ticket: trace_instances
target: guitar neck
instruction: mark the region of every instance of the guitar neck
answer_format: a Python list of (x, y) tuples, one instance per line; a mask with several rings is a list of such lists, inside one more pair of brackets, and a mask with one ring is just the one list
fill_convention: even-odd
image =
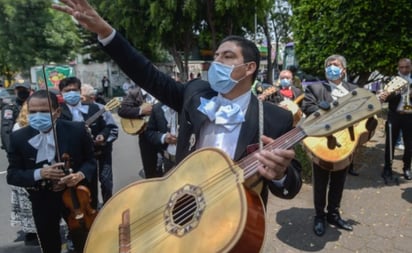
[(88, 127), (89, 126), (95, 121), (106, 111), (105, 107), (102, 108), (97, 112), (94, 114), (89, 118), (85, 121), (85, 123)]
[[(272, 151), (276, 149), (288, 149), (292, 147), (307, 136), (305, 132), (299, 127), (296, 127), (267, 145), (262, 149)], [(254, 157), (254, 153), (260, 151), (258, 150), (245, 157), (238, 162), (238, 166), (242, 168), (244, 172), (244, 178), (245, 180), (253, 176), (257, 172), (257, 168), (261, 165)]]

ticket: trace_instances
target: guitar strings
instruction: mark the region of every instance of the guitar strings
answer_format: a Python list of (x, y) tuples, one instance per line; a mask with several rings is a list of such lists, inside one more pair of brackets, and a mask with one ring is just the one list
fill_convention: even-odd
[[(207, 196), (207, 202), (208, 206), (219, 203), (216, 200), (220, 198), (225, 197), (227, 192), (238, 186), (238, 184), (233, 182), (232, 178), (226, 177), (225, 180), (229, 182), (222, 181), (219, 183), (223, 186), (221, 187), (210, 188), (206, 193), (205, 196)], [(165, 232), (165, 228), (163, 217), (160, 218), (156, 224), (148, 230), (144, 230), (140, 231), (149, 234), (153, 234), (150, 239), (145, 241), (145, 245), (150, 249), (151, 245), (155, 245), (166, 239), (168, 237), (173, 235), (166, 231)], [(181, 216), (179, 217), (184, 217), (189, 214), (194, 212), (198, 207), (194, 205), (186, 205), (186, 208), (183, 208), (177, 212), (179, 212)], [(136, 245), (139, 239), (137, 234), (137, 237), (131, 242), (132, 248)], [(139, 234), (140, 230), (134, 233)], [(141, 251), (141, 244), (139, 248)]]
[[(227, 174), (228, 175), (233, 175), (233, 172), (232, 172), (229, 168), (229, 167), (224, 169), (220, 172), (213, 176), (208, 178), (209, 179), (203, 182), (203, 183), (199, 185), (201, 189), (206, 190), (213, 185), (211, 185), (211, 184), (219, 182), (219, 179), (225, 179)], [(167, 206), (167, 204), (165, 204), (160, 206), (156, 209), (152, 211), (152, 212), (145, 215), (139, 219), (131, 223), (131, 224), (135, 225), (139, 227), (144, 224), (147, 224), (147, 220), (150, 220), (162, 213)], [(141, 228), (144, 229), (144, 227)]]
[[(133, 232), (133, 234), (138, 234), (142, 231), (145, 231), (156, 225), (157, 221), (161, 226), (162, 229), (164, 226), (164, 220), (162, 219), (159, 221), (156, 220), (156, 217), (160, 215), (164, 210), (166, 207), (166, 205), (162, 205), (164, 206), (161, 206), (156, 210), (150, 213), (131, 223), (132, 227), (131, 232)], [(223, 169), (223, 170), (225, 173), (222, 174), (234, 174), (229, 171), (231, 170)], [(217, 180), (211, 180), (211, 178), (207, 181), (214, 182)], [(214, 175), (212, 178), (219, 176), (220, 175)], [(209, 187), (203, 187), (204, 191), (205, 190)], [(211, 183), (207, 183), (206, 185), (210, 184)]]
[[(267, 145), (263, 148), (269, 151), (273, 151), (275, 149), (287, 149), (294, 145), (306, 136), (304, 132), (300, 128), (296, 127), (284, 135), (276, 139), (272, 142)], [(248, 178), (253, 175), (257, 172), (257, 168), (261, 165), (259, 161), (255, 159), (250, 155), (242, 159), (238, 162), (244, 169), (244, 178)], [(253, 153), (258, 152), (257, 150)]]
[[(142, 230), (147, 232), (147, 228), (150, 227), (150, 230), (156, 230), (160, 229), (167, 237), (170, 233), (164, 233), (164, 219), (157, 219), (160, 221), (156, 221), (155, 217), (159, 216), (166, 206), (165, 204), (153, 212), (137, 220), (132, 223), (132, 230), (134, 234), (140, 234)], [(305, 136), (299, 128), (298, 131), (291, 130), (283, 136), (277, 139), (273, 142), (264, 147), (269, 150), (276, 148), (288, 148), (294, 144)], [(229, 167), (220, 171), (220, 172), (204, 181), (202, 189), (206, 192), (211, 186), (215, 185), (223, 180), (229, 180), (232, 182), (233, 173)], [(244, 169), (245, 178), (257, 171), (257, 166), (261, 164), (251, 156), (249, 156), (239, 162), (242, 164), (251, 164)], [(195, 205), (190, 205), (186, 206), (191, 201), (187, 202), (189, 198), (183, 198), (181, 205), (184, 207), (175, 213), (176, 220), (179, 220), (186, 216), (198, 207)], [(219, 195), (222, 196), (229, 190), (227, 184), (223, 184), (222, 190), (218, 187), (211, 188), (219, 193), (208, 193), (208, 195), (215, 196), (208, 201), (207, 204), (213, 204), (213, 200), (217, 199)], [(162, 240), (162, 237), (155, 236), (155, 238), (151, 241), (157, 241)], [(229, 184), (232, 185), (237, 186), (237, 184)], [(232, 177), (227, 177), (228, 174)], [(289, 143), (292, 142), (292, 145)]]

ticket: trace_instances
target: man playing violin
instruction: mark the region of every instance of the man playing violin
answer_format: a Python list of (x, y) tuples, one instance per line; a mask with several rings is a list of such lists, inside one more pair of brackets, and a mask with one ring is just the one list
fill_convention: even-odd
[[(83, 122), (70, 122), (59, 118), (61, 112), (56, 95), (43, 89), (34, 93), (28, 99), (29, 125), (12, 133), (10, 149), (8, 153), (9, 166), (7, 170), (7, 180), (8, 184), (25, 187), (29, 193), (32, 204), (32, 211), (41, 247), (44, 253), (55, 253), (61, 251), (60, 223), (61, 217), (65, 218), (70, 210), (65, 207), (62, 197), (63, 191), (67, 187), (73, 187), (79, 184), (89, 185), (92, 179), (96, 177), (96, 162), (93, 155), (93, 142), (85, 127)], [(72, 173), (66, 174), (61, 167), (65, 164), (61, 162), (61, 154), (69, 154)], [(75, 245), (77, 252), (81, 252), (86, 237), (79, 242), (76, 241)]]

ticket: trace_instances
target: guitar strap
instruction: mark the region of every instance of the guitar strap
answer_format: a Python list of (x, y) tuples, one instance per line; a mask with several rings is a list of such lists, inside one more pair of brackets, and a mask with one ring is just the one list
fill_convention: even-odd
[[(263, 150), (263, 141), (262, 143), (261, 137), (263, 134), (264, 119), (263, 114), (264, 116), (263, 109), (263, 102), (260, 100), (258, 100), (259, 105), (258, 110), (258, 114), (259, 134), (259, 150)], [(262, 190), (263, 186), (262, 181), (263, 183), (262, 176), (254, 176), (249, 179), (245, 184), (246, 185), (251, 189), (257, 193), (260, 194)]]

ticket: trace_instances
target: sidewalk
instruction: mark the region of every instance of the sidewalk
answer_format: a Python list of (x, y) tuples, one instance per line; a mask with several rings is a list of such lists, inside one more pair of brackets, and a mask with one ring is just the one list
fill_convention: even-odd
[(328, 225), (324, 237), (319, 237), (314, 234), (312, 229), (314, 212), (312, 190), (311, 184), (304, 184), (299, 194), (293, 200), (284, 200), (274, 197), (270, 198), (268, 206), (266, 243), (264, 252), (269, 253), (277, 252), (281, 253), (298, 252), (368, 252), (403, 253), (412, 252), (412, 181), (403, 180), (402, 171), (402, 151), (396, 150), (393, 167), (395, 175), (399, 176), (399, 185), (393, 184), (385, 185), (380, 175), (383, 167), (384, 157), (384, 134), (382, 117), (375, 133), (371, 140), (358, 149), (355, 158), (355, 168), (361, 174), (357, 177), (348, 175), (346, 180), (341, 209), (341, 216), (352, 224), (354, 229), (352, 232), (337, 229)]

